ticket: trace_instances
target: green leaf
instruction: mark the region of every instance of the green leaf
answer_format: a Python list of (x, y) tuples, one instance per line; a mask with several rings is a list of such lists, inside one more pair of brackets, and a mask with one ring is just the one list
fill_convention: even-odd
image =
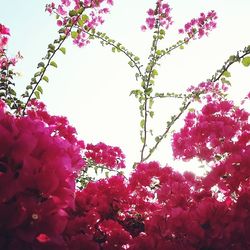
[(153, 89), (151, 88), (147, 88), (145, 91), (146, 95), (150, 96), (151, 92), (152, 94)]
[(49, 78), (47, 76), (43, 76), (43, 78), (42, 79), (47, 82), (49, 82)]
[(51, 61), (50, 64), (52, 66), (56, 68), (57, 68), (57, 65), (55, 61)]
[(77, 11), (74, 10), (70, 10), (69, 12), (69, 16), (72, 17), (77, 15)]
[(155, 136), (155, 141), (158, 142), (160, 141), (160, 137), (158, 135), (156, 138)]
[(39, 99), (40, 99), (40, 92), (39, 91), (35, 91), (34, 93), (36, 98)]
[(135, 56), (134, 59), (134, 61), (139, 61), (141, 59), (139, 57)]
[(150, 98), (149, 101), (149, 108), (151, 109), (154, 103), (154, 102), (153, 98)]
[(144, 128), (145, 122), (145, 120), (143, 118), (140, 122), (140, 127), (143, 128)]
[(161, 29), (159, 33), (162, 35), (165, 35), (165, 30)]
[(84, 23), (82, 19), (78, 19), (78, 21), (77, 21), (79, 26), (82, 27), (83, 27)]
[(161, 51), (162, 50), (158, 50), (157, 49), (156, 54), (160, 56), (162, 54)]
[(34, 75), (34, 77), (36, 77), (40, 76), (41, 72), (36, 72)]
[(250, 57), (244, 57), (242, 60), (242, 64), (246, 67), (250, 66)]
[(82, 15), (81, 21), (82, 20), (84, 23), (90, 18), (86, 15)]
[(150, 111), (149, 114), (152, 119), (154, 115), (154, 111)]
[(108, 178), (109, 178), (109, 172), (107, 170), (105, 173), (105, 177)]
[(55, 46), (53, 44), (49, 44), (48, 47), (50, 50), (54, 51), (55, 50)]
[(61, 47), (60, 50), (63, 54), (66, 54), (66, 48), (65, 47)]
[(71, 37), (74, 39), (76, 39), (78, 36), (78, 32), (76, 31), (72, 31), (71, 33)]
[(45, 67), (45, 64), (43, 62), (39, 62), (37, 68), (41, 67)]
[(60, 30), (57, 32), (62, 33), (64, 34), (65, 32), (65, 28), (64, 27), (60, 29), (58, 29)]
[(128, 62), (128, 63), (130, 67), (134, 67), (134, 63), (131, 61)]
[(231, 85), (230, 81), (226, 80), (225, 76), (224, 78), (223, 76), (221, 79), (221, 82), (230, 86)]
[(158, 71), (155, 69), (153, 69), (152, 71), (152, 75), (153, 79), (157, 74), (158, 76)]
[(9, 93), (12, 95), (16, 96), (16, 93), (14, 89), (10, 88), (9, 89)]
[(26, 90), (32, 89), (32, 84), (31, 86), (30, 84), (26, 86)]
[(227, 77), (231, 77), (231, 73), (229, 71), (225, 71), (223, 74), (223, 76)]
[(42, 94), (43, 94), (43, 90), (41, 86), (40, 85), (37, 87), (37, 91), (38, 91)]

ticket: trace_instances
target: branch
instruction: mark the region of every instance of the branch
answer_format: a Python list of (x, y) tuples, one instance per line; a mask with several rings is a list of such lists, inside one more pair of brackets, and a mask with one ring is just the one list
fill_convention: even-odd
[[(159, 29), (160, 25), (159, 24), (159, 20), (157, 20), (156, 27), (156, 36), (153, 37), (153, 40), (151, 50), (152, 51), (149, 56), (149, 59), (152, 58), (152, 62), (151, 59), (149, 63), (145, 71), (145, 79), (147, 75), (148, 72), (148, 75), (144, 89), (144, 116), (143, 136), (143, 143), (141, 151), (141, 157), (140, 161), (142, 162), (144, 158), (144, 152), (147, 145), (147, 130), (148, 112), (148, 101), (150, 98), (147, 93), (146, 91), (147, 91), (150, 85), (150, 81), (152, 76), (152, 74), (154, 67), (159, 59), (159, 57), (156, 57), (157, 53), (157, 47), (159, 39)], [(149, 69), (147, 69), (148, 68), (149, 66)]]
[[(82, 13), (83, 13), (85, 9), (84, 7), (78, 15), (77, 15), (75, 20), (71, 23), (72, 19), (70, 17), (69, 19), (69, 27), (64, 36), (60, 36), (59, 41), (60, 41), (57, 47), (52, 50), (50, 50), (48, 51), (52, 53), (50, 54), (48, 54), (48, 60), (46, 64), (43, 68), (40, 75), (38, 80), (35, 84), (31, 92), (28, 96), (28, 98), (24, 106), (22, 114), (23, 116), (25, 115), (25, 111), (27, 107), (27, 106), (36, 90), (41, 81), (42, 81), (45, 74), (51, 62), (58, 50), (60, 50), (60, 49), (65, 41), (68, 37), (71, 31), (75, 24), (79, 19)], [(33, 84), (34, 84), (33, 80), (32, 82), (31, 80), (31, 87), (33, 82)], [(66, 24), (65, 27), (68, 27)], [(59, 32), (60, 34), (60, 31)]]
[[(189, 107), (193, 101), (190, 99), (195, 95), (199, 97), (205, 93), (201, 92), (200, 93), (196, 93), (192, 94), (186, 96), (186, 100), (185, 100), (180, 108), (180, 112), (175, 116), (172, 117), (171, 121), (168, 122), (168, 125), (165, 131), (161, 135), (157, 137), (158, 139), (155, 144), (150, 150), (150, 151), (147, 156), (146, 156), (140, 161), (143, 162), (149, 159), (158, 146), (167, 135), (174, 124), (182, 115)], [(238, 62), (247, 55), (250, 54), (250, 46), (248, 46), (243, 49), (245, 50), (239, 51), (235, 54), (237, 55), (230, 56), (230, 57), (224, 64), (221, 68), (221, 69), (216, 72), (208, 81), (215, 82), (219, 80), (224, 73), (224, 72), (228, 70), (230, 66), (231, 66), (236, 62)]]
[[(91, 37), (93, 37), (98, 39), (105, 43), (107, 45), (109, 45), (121, 52), (125, 55), (126, 55), (136, 68), (141, 79), (143, 79), (143, 75), (140, 68), (143, 66), (138, 61), (134, 60), (133, 55), (134, 57), (133, 53), (130, 52), (126, 49), (125, 48), (118, 45), (114, 43), (114, 40), (106, 36), (107, 38), (107, 39), (101, 35), (105, 34), (100, 32), (92, 33), (84, 29), (78, 25), (74, 25), (79, 29), (81, 29), (81, 31), (87, 34)], [(118, 43), (118, 44), (122, 45), (119, 43)]]
[(224, 64), (221, 68), (222, 69), (217, 70), (215, 74), (209, 79), (207, 81), (215, 82), (218, 81), (229, 68), (230, 66), (236, 62), (241, 62), (239, 61), (247, 55), (250, 54), (250, 46), (248, 46), (244, 48), (244, 49), (237, 52), (236, 55), (233, 55), (229, 57), (229, 58)]

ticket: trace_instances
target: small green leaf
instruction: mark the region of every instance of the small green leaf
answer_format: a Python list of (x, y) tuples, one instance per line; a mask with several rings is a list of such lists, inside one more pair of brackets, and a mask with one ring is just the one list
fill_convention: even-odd
[(157, 74), (158, 76), (158, 71), (155, 69), (153, 69), (152, 71), (152, 75), (153, 79)]
[(108, 178), (109, 178), (109, 172), (107, 170), (105, 173), (105, 177)]
[(47, 82), (49, 82), (49, 78), (47, 76), (43, 76), (43, 78), (42, 79)]
[(30, 84), (26, 86), (26, 90), (32, 89), (32, 84), (31, 86)]
[(156, 53), (156, 54), (160, 56), (161, 54), (161, 50), (157, 50)]
[(146, 95), (150, 96), (151, 92), (152, 94), (153, 89), (151, 88), (147, 88), (145, 91)]
[(223, 74), (223, 76), (227, 77), (231, 77), (231, 73), (229, 71), (225, 71)]
[(57, 68), (57, 65), (55, 61), (51, 61), (50, 64), (52, 66), (56, 68)]
[(154, 111), (150, 111), (149, 114), (152, 119), (154, 116)]
[(139, 57), (135, 56), (134, 59), (134, 61), (139, 61), (141, 59)]
[(69, 12), (69, 16), (72, 17), (77, 15), (77, 11), (74, 10), (70, 10)]
[(159, 33), (162, 35), (165, 35), (165, 30), (161, 29)]
[(66, 48), (65, 47), (61, 47), (60, 50), (63, 54), (66, 54)]
[(36, 72), (34, 75), (34, 77), (38, 77), (41, 73), (42, 72)]
[(60, 29), (58, 29), (60, 30), (57, 32), (62, 33), (64, 34), (65, 32), (65, 28), (64, 27)]
[(141, 83), (141, 87), (145, 88), (145, 82), (143, 80)]
[(158, 135), (156, 138), (155, 136), (155, 141), (158, 142), (160, 141), (160, 137)]
[(78, 32), (76, 31), (72, 31), (71, 33), (71, 37), (74, 39), (76, 39), (78, 36)]
[(224, 78), (223, 76), (221, 79), (221, 82), (230, 86), (231, 85), (230, 81), (226, 80), (225, 76)]
[(134, 63), (131, 61), (128, 62), (128, 63), (130, 67), (134, 67)]
[(84, 23), (90, 18), (86, 15), (82, 15), (81, 21), (82, 20)]
[(244, 57), (242, 60), (242, 64), (246, 67), (250, 66), (250, 57)]
[(16, 96), (16, 93), (14, 89), (10, 88), (9, 89), (9, 93), (12, 95)]
[(143, 118), (140, 122), (140, 127), (143, 128), (144, 128), (145, 122), (145, 120)]
[(36, 98), (39, 99), (40, 99), (40, 92), (39, 91), (35, 91), (34, 93)]
[(37, 87), (37, 91), (38, 91), (42, 94), (43, 94), (43, 90), (41, 86), (40, 85)]
[(83, 27), (84, 23), (82, 19), (78, 19), (78, 21), (77, 21), (79, 26), (82, 27)]
[(45, 64), (43, 62), (39, 62), (37, 68), (41, 67), (45, 67)]
[(53, 44), (49, 44), (48, 47), (50, 50), (54, 51), (55, 50), (55, 46)]
[(153, 98), (150, 98), (149, 101), (149, 108), (151, 109), (154, 103), (154, 102)]

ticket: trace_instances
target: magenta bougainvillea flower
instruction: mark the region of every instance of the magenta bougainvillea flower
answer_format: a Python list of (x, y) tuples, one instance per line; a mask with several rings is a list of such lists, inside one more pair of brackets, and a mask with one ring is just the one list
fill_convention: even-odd
[(40, 106), (32, 106), (36, 103), (34, 101), (26, 117), (16, 117), (5, 112), (3, 103), (1, 103), (0, 118), (0, 226), (1, 230), (0, 237), (0, 249), (40, 249), (38, 244), (44, 244), (48, 242), (52, 249), (52, 245), (65, 245), (61, 234), (66, 226), (68, 218), (67, 209), (74, 206), (75, 179), (77, 171), (85, 165), (81, 155), (83, 143), (78, 141), (69, 127), (65, 118), (50, 116), (46, 113), (45, 109)]

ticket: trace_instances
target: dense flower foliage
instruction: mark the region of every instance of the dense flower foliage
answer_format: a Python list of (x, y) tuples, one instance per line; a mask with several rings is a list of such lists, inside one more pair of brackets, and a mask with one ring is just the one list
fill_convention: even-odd
[(116, 168), (117, 169), (121, 168), (125, 168), (125, 155), (124, 155), (119, 147), (113, 147), (100, 142), (101, 143), (99, 143), (95, 145), (91, 144), (87, 144), (85, 153), (84, 154), (86, 158), (87, 159), (93, 161), (93, 164), (99, 165), (100, 164), (112, 169)]
[(155, 28), (157, 22), (159, 22), (159, 26), (165, 29), (168, 29), (171, 24), (173, 23), (171, 15), (170, 16), (171, 9), (168, 3), (164, 3), (164, 1), (162, 0), (157, 0), (155, 10), (154, 10), (150, 8), (147, 12), (148, 16), (146, 19), (146, 25), (142, 25), (141, 28), (142, 31), (144, 31), (147, 29), (151, 29)]
[(38, 107), (29, 110), (27, 117), (15, 117), (5, 112), (3, 103), (1, 103), (0, 118), (0, 214), (0, 249), (40, 249), (39, 244), (49, 242), (50, 249), (55, 249), (53, 245), (63, 245), (63, 239), (61, 235), (64, 230), (67, 223), (67, 214), (66, 209), (74, 206), (75, 177), (78, 170), (84, 166), (81, 154), (84, 144), (76, 139), (72, 130), (68, 128), (65, 118), (57, 117), (48, 115), (45, 110)]
[[(75, 44), (80, 47), (84, 46), (90, 42), (89, 36), (86, 32), (97, 27), (102, 24), (103, 24), (104, 20), (104, 15), (109, 13), (109, 6), (113, 5), (113, 0), (86, 0), (82, 1), (78, 0), (61, 0), (59, 4), (52, 3), (47, 5), (46, 9), (50, 14), (55, 13), (57, 17), (57, 26), (64, 26), (68, 24), (73, 25), (71, 24), (78, 25), (82, 29), (78, 29), (76, 35), (72, 37)], [(70, 35), (69, 30), (70, 29), (66, 29), (65, 32), (66, 35)], [(83, 10), (85, 10), (84, 14), (82, 15)]]
[(10, 34), (9, 29), (2, 24), (0, 24), (0, 52), (2, 52), (4, 47), (5, 47), (8, 41), (8, 37)]
[(181, 34), (185, 34), (186, 36), (186, 40), (199, 38), (199, 39), (203, 37), (204, 35), (208, 35), (208, 32), (216, 28), (216, 22), (217, 16), (215, 11), (211, 11), (206, 14), (201, 12), (200, 17), (196, 18), (193, 18), (190, 22), (186, 23), (183, 29), (179, 29), (179, 33)]
[[(173, 153), (175, 157), (186, 161), (195, 158), (205, 163), (210, 169), (206, 176), (200, 177), (188, 172), (181, 174), (169, 166), (162, 166), (157, 162), (138, 162), (128, 178), (117, 169), (125, 168), (125, 157), (120, 148), (107, 145), (105, 143), (87, 144), (77, 138), (76, 130), (69, 123), (66, 117), (53, 116), (48, 113), (44, 104), (31, 98), (23, 114), (11, 112), (6, 106), (14, 100), (1, 97), (0, 106), (0, 250), (188, 250), (203, 250), (207, 249), (224, 250), (250, 250), (250, 114), (241, 106), (237, 106), (231, 101), (226, 99), (227, 84), (209, 81), (189, 88), (190, 101), (199, 101), (202, 108), (188, 111), (181, 131), (173, 133), (172, 142)], [(112, 0), (61, 0), (60, 4), (50, 3), (46, 8), (48, 12), (57, 14), (57, 24), (66, 28), (62, 31), (66, 37), (77, 24), (77, 33), (70, 33), (75, 43), (81, 47), (89, 42), (86, 32), (95, 28), (103, 22), (102, 15), (108, 12), (107, 6), (114, 4)], [(190, 20), (180, 32), (186, 34), (186, 40), (201, 38), (216, 26), (215, 21), (217, 17), (213, 10), (206, 15), (202, 13), (199, 18)], [(156, 0), (156, 10), (149, 9), (146, 24), (141, 29), (152, 29), (156, 27), (166, 29), (172, 24), (169, 5), (162, 0)], [(8, 75), (10, 65), (14, 66), (16, 62), (7, 58), (5, 51), (10, 30), (0, 23), (0, 84), (7, 94), (12, 81), (6, 81), (6, 77), (12, 78), (12, 74)], [(113, 176), (92, 181), (86, 178), (81, 190), (75, 187), (80, 174), (92, 166), (115, 172)], [(249, 93), (242, 103), (250, 99)], [(42, 71), (47, 69), (42, 65)]]

